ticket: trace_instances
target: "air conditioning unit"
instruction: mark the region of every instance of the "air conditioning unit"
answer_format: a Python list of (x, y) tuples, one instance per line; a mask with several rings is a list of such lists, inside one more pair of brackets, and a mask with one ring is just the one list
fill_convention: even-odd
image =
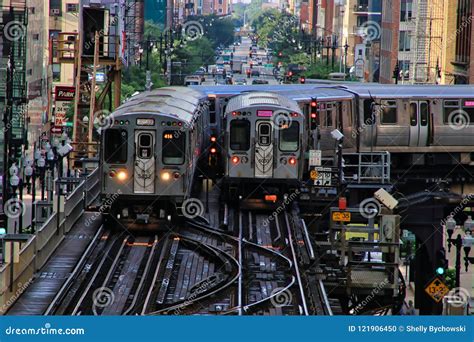
[(60, 9), (50, 9), (50, 15), (53, 16), (59, 16), (60, 14)]

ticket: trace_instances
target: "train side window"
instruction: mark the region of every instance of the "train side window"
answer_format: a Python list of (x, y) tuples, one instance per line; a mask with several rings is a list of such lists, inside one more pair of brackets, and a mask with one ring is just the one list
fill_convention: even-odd
[(366, 125), (370, 125), (375, 124), (374, 105), (374, 101), (371, 99), (367, 99), (363, 101), (364, 107), (364, 124)]
[(115, 129), (108, 129), (105, 131), (104, 144), (104, 159), (106, 163), (115, 164), (122, 164), (127, 162), (127, 150), (128, 146), (127, 139), (127, 131), (123, 130)]
[(413, 126), (417, 126), (418, 122), (418, 110), (417, 103), (410, 103), (410, 125)]
[(381, 117), (380, 121), (382, 125), (389, 125), (396, 124), (397, 122), (397, 105), (396, 101), (381, 101), (381, 108), (380, 106), (381, 113)]
[(230, 149), (237, 151), (247, 151), (250, 147), (250, 122), (246, 120), (233, 120), (230, 124)]
[(185, 149), (186, 151), (185, 143), (186, 139), (185, 137), (185, 133), (177, 131), (173, 131), (163, 131), (162, 147), (162, 158), (163, 164), (168, 165), (182, 165), (185, 160)]
[(279, 147), (281, 152), (294, 152), (298, 151), (299, 145), (299, 122), (293, 122), (286, 128), (281, 127), (280, 131), (280, 135), (279, 139), (280, 145)]
[(456, 118), (450, 118), (450, 114), (456, 111), (460, 111), (460, 101), (458, 100), (445, 100), (444, 103), (444, 113), (443, 117), (445, 125), (446, 124), (450, 124), (450, 119), (451, 121)]
[(428, 124), (429, 112), (429, 108), (428, 103), (422, 102), (420, 105), (420, 116), (421, 126), (427, 126)]

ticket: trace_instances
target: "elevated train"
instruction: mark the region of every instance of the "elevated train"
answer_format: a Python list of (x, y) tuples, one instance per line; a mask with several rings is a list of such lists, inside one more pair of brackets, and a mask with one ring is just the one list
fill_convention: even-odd
[[(335, 160), (337, 143), (330, 133), (337, 129), (343, 134), (343, 154), (386, 151), (391, 154), (392, 164), (401, 168), (413, 165), (451, 165), (459, 163), (472, 165), (474, 141), (474, 86), (408, 86), (361, 84), (336, 84), (284, 85), (167, 87), (138, 95), (117, 109), (112, 115), (112, 124), (103, 134), (101, 155), (102, 197), (119, 194), (111, 209), (112, 214), (139, 224), (146, 224), (178, 214), (180, 206), (191, 194), (191, 188), (201, 161), (203, 167), (210, 162), (209, 154), (215, 154), (219, 158), (217, 175), (224, 179), (226, 197), (254, 195), (262, 197), (286, 192), (308, 177), (308, 156), (310, 150), (322, 150), (323, 158)], [(280, 112), (298, 124), (282, 130), (274, 120)], [(291, 151), (281, 147), (287, 137), (292, 137)], [(255, 184), (266, 184), (262, 188)]]
[(303, 161), (306, 144), (304, 121), (304, 115), (297, 103), (284, 96), (267, 92), (250, 92), (231, 98), (227, 105), (223, 116), (224, 138), (224, 159), (225, 169), (224, 176), (225, 192), (230, 198), (249, 197), (262, 194), (269, 201), (276, 202), (280, 194), (288, 193), (292, 188), (297, 190), (303, 171)]
[[(187, 88), (171, 87), (157, 90), (139, 95), (121, 106), (111, 114), (109, 127), (105, 129), (102, 138), (100, 158), (101, 184), (102, 201), (112, 202), (107, 218), (119, 219), (126, 224), (128, 229), (144, 227), (153, 228), (162, 220), (169, 220), (176, 214), (184, 201), (191, 196), (192, 185), (200, 163), (209, 143), (209, 121), (207, 97), (196, 91)], [(105, 201), (106, 197), (114, 200)]]

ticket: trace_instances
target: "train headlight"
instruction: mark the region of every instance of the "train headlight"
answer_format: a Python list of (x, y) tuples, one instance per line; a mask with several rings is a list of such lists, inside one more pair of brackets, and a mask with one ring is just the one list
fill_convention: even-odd
[(290, 157), (288, 161), (290, 165), (294, 166), (295, 164), (296, 166), (297, 161), (298, 160), (294, 157)]
[(126, 180), (128, 176), (126, 171), (122, 170), (121, 170), (117, 172), (117, 179), (120, 181), (124, 181)]
[(249, 160), (248, 157), (244, 156), (241, 158), (241, 162), (244, 164), (248, 163)]
[(161, 175), (161, 180), (164, 181), (169, 181), (171, 178), (171, 174), (168, 172), (163, 172)]
[(173, 174), (173, 178), (176, 180), (178, 180), (180, 177), (180, 173), (178, 172), (174, 172)]
[(286, 165), (287, 163), (287, 159), (285, 157), (281, 157), (283, 158), (280, 158), (280, 162), (282, 165)]
[(232, 163), (235, 165), (239, 164), (240, 160), (241, 159), (237, 156), (233, 156), (232, 159)]
[(111, 170), (109, 173), (109, 177), (114, 178), (117, 174), (115, 170)]

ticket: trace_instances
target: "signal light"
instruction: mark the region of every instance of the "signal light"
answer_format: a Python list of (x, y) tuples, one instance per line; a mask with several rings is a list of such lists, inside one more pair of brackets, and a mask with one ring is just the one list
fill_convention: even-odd
[(211, 154), (216, 154), (217, 150), (216, 148), (211, 148), (210, 150)]
[(301, 77), (300, 79), (300, 83), (303, 84), (305, 84), (305, 77)]
[(217, 140), (218, 139), (214, 136), (211, 136), (210, 141), (212, 142), (216, 142)]
[(288, 77), (292, 77), (293, 76), (293, 72), (291, 71), (288, 72)]
[(265, 201), (275, 203), (277, 202), (277, 195), (265, 195)]
[(240, 162), (240, 158), (238, 156), (234, 156), (233, 158), (232, 156), (232, 163), (236, 165)]
[(278, 55), (280, 57), (283, 55), (282, 52), (279, 52)]
[(444, 248), (442, 248), (437, 251), (436, 256), (436, 264), (435, 273), (440, 276), (444, 275), (448, 267), (448, 261), (446, 257), (446, 252)]
[(290, 158), (289, 159), (289, 164), (294, 166), (294, 164), (295, 166), (297, 162), (296, 158), (292, 157)]
[(311, 130), (315, 130), (316, 129), (318, 124), (317, 119), (318, 119), (317, 110), (317, 101), (314, 97), (311, 101), (310, 106), (311, 106), (310, 110), (310, 128)]

